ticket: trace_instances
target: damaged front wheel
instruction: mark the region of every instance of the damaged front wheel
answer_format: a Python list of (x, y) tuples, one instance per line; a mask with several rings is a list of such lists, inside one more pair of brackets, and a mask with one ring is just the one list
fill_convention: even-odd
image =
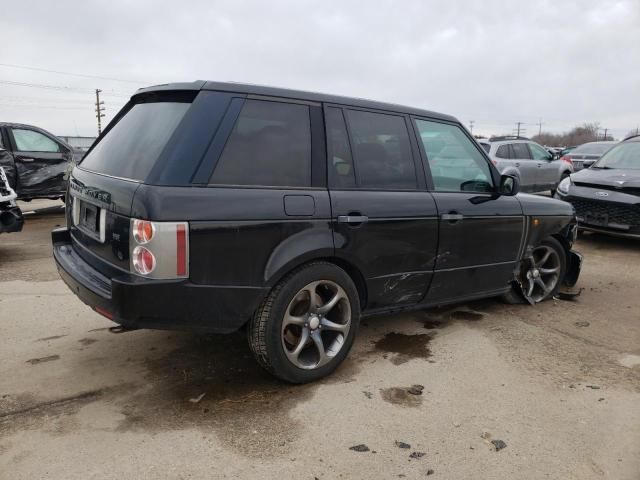
[(532, 304), (541, 302), (556, 295), (566, 272), (566, 253), (559, 241), (552, 237), (548, 237), (530, 251), (526, 258), (522, 259), (519, 275), (511, 291), (504, 295), (504, 299), (509, 303), (522, 303), (523, 299)]

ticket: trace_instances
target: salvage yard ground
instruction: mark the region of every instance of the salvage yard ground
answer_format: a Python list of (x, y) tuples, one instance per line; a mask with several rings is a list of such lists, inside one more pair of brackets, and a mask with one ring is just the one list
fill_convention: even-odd
[(254, 363), (242, 334), (212, 337), (177, 332), (139, 331), (116, 335), (107, 331), (110, 323), (82, 304), (59, 279), (50, 255), (49, 231), (65, 221), (59, 204), (27, 216), (23, 233), (0, 236), (0, 479), (179, 478), (259, 478), (332, 479), (423, 478), (536, 479), (541, 478), (638, 480), (640, 471), (640, 243), (594, 235), (582, 236), (575, 248), (586, 256), (580, 286), (585, 289), (577, 301), (550, 301), (536, 307), (510, 306), (493, 299), (436, 310), (364, 320), (350, 358), (333, 376), (312, 385), (290, 386), (272, 379)]

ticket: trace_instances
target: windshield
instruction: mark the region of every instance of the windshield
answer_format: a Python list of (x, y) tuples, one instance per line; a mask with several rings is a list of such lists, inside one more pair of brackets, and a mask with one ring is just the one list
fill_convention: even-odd
[(95, 172), (123, 178), (144, 181), (154, 165), (157, 159), (189, 107), (190, 103), (179, 101), (159, 101), (134, 104), (118, 122), (106, 134), (87, 155), (80, 164), (81, 168)]
[(640, 170), (640, 142), (629, 142), (619, 144), (610, 150), (595, 163), (591, 168), (631, 169)]
[(612, 148), (613, 144), (609, 143), (588, 143), (577, 147), (570, 153), (575, 154), (582, 154), (601, 155), (611, 148)]

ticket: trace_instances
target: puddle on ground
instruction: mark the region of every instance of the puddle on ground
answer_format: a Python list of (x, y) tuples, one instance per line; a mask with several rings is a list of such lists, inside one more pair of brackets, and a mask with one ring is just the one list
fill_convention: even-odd
[(44, 342), (58, 339), (68, 336), (65, 334), (61, 335), (57, 335), (48, 337), (41, 338), (36, 340), (38, 342)]
[(407, 362), (412, 359), (417, 358), (425, 359), (430, 357), (431, 353), (428, 345), (433, 337), (431, 334), (418, 334), (412, 335), (394, 332), (390, 332), (379, 340), (375, 342), (375, 348), (379, 351), (395, 355), (389, 360), (396, 365), (400, 365)]
[(52, 355), (44, 357), (30, 359), (25, 362), (28, 363), (32, 365), (37, 365), (43, 363), (59, 360), (61, 356), (57, 355)]
[(416, 407), (422, 404), (423, 398), (422, 393), (418, 395), (411, 393), (413, 387), (392, 387), (390, 388), (380, 389), (380, 393), (383, 400), (391, 404), (409, 407)]

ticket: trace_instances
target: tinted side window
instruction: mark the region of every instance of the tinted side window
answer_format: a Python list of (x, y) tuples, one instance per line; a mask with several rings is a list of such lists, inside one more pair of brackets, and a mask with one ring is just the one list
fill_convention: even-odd
[(304, 105), (258, 100), (247, 100), (244, 105), (211, 178), (210, 183), (217, 184), (267, 186), (291, 186), (296, 187), (311, 186), (311, 141), (309, 107)]
[(426, 152), (435, 191), (457, 191), (488, 192), (493, 191), (493, 182), (490, 168), (484, 157), (460, 128), (454, 125), (422, 120), (416, 120), (416, 124)]
[(347, 110), (352, 146), (356, 162), (356, 170), (359, 187), (370, 187), (386, 189), (415, 189), (417, 185), (415, 166), (412, 158), (409, 137), (404, 118), (399, 116), (351, 110)]
[(496, 152), (496, 157), (506, 159), (510, 158), (509, 151), (509, 145), (503, 145), (499, 146)]
[(38, 132), (31, 130), (14, 128), (12, 129), (17, 151), (28, 152), (48, 152), (52, 153), (59, 152), (60, 148), (59, 144), (48, 137)]
[(519, 159), (531, 159), (531, 155), (527, 146), (525, 143), (515, 143), (511, 145), (514, 153), (514, 158)]
[(352, 187), (356, 186), (355, 173), (350, 146), (342, 109), (332, 107), (327, 109), (326, 118), (326, 125), (328, 148), (328, 173), (329, 185), (332, 187)]

